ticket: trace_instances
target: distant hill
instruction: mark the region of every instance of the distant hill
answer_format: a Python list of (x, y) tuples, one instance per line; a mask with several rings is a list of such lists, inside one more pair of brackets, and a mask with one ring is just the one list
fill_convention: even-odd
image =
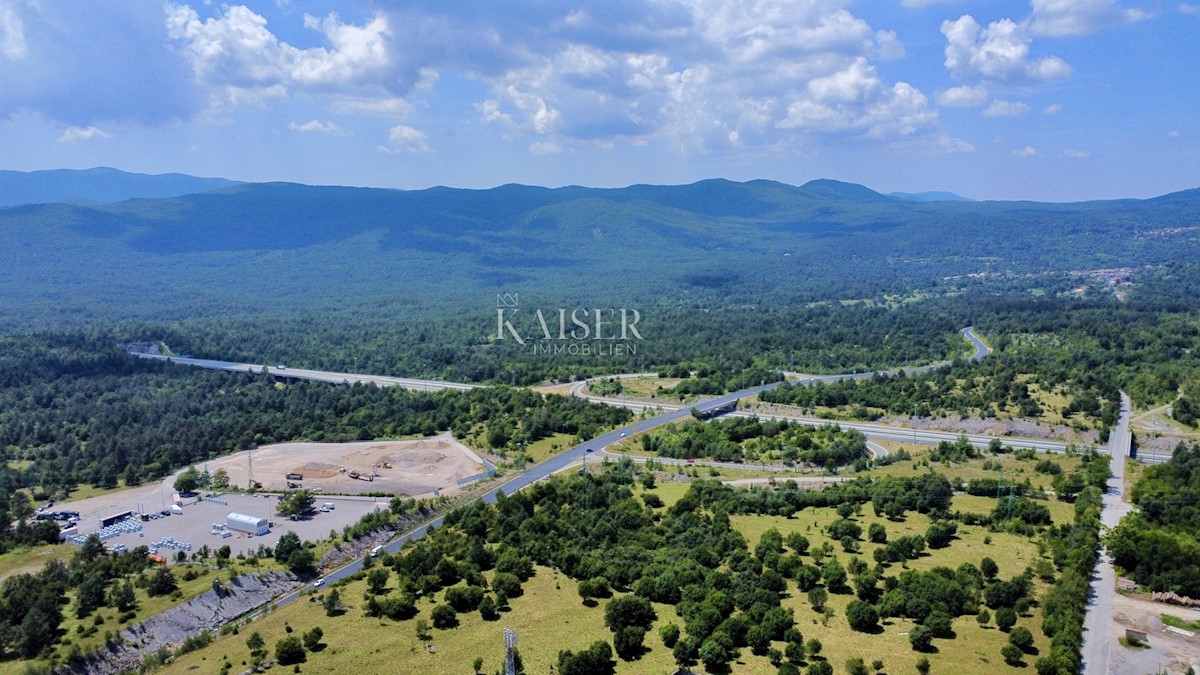
[(1200, 257), (1200, 190), (1156, 198), (1053, 204), (1031, 202), (911, 201), (881, 194), (860, 185), (823, 179), (796, 186), (769, 181), (709, 180), (682, 186), (638, 185), (616, 189), (507, 185), (483, 191), (437, 187), (415, 191), (276, 183), (256, 184), (206, 183), (183, 177), (176, 189), (221, 188), (176, 196), (103, 203), (42, 203), (0, 208), (0, 323), (49, 323), (98, 319), (252, 316), (263, 311), (294, 313), (336, 308), (401, 318), (427, 312), (484, 311), (497, 290), (549, 302), (651, 303), (674, 307), (780, 307), (836, 299), (882, 298), (886, 294), (955, 292), (964, 279), (1003, 279), (1087, 269), (1143, 266)]
[(229, 187), (240, 183), (220, 178), (200, 178), (176, 173), (156, 175), (130, 173), (111, 168), (102, 167), (84, 170), (51, 170), (28, 172), (0, 171), (0, 206), (62, 202), (85, 203), (105, 203), (122, 201), (133, 198), (165, 198)]
[(903, 200), (921, 202), (967, 202), (976, 201), (974, 199), (963, 197), (951, 192), (941, 191), (928, 191), (916, 193), (896, 192), (888, 193), (888, 196)]

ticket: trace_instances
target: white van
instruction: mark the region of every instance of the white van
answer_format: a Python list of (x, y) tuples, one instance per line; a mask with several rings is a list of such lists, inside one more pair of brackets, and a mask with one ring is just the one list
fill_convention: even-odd
[(321, 509), (324, 511), (329, 511), (334, 510), (335, 506), (334, 503), (326, 501), (322, 504)]
[(372, 557), (376, 557), (380, 555), (383, 550), (383, 546), (376, 546), (371, 550), (370, 555)]

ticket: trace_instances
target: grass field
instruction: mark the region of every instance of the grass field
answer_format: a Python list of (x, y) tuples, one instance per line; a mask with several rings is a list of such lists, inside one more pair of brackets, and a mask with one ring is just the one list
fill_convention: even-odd
[(21, 547), (0, 555), (0, 580), (12, 575), (24, 573), (35, 573), (41, 569), (44, 564), (52, 560), (68, 560), (78, 548), (67, 544), (53, 545), (32, 547)]
[(574, 445), (575, 436), (570, 434), (558, 433), (530, 444), (523, 449), (529, 463), (538, 463)]
[[(973, 478), (1001, 478), (1023, 484), (1027, 479), (1032, 486), (1039, 489), (1050, 490), (1053, 476), (1039, 473), (1034, 469), (1038, 461), (1048, 459), (1060, 465), (1065, 473), (1069, 473), (1080, 467), (1081, 457), (1048, 453), (1038, 454), (1036, 459), (1019, 459), (1012, 455), (990, 455), (960, 463), (934, 463), (928, 461), (929, 447), (921, 454), (915, 453), (912, 461), (899, 461), (893, 464), (868, 470), (867, 475), (912, 477), (924, 474), (934, 470), (952, 480), (958, 479), (966, 482)], [(1000, 468), (983, 469), (985, 461)]]
[[(346, 613), (328, 618), (319, 603), (327, 589), (266, 616), (196, 652), (184, 655), (164, 669), (168, 673), (218, 673), (227, 661), (234, 673), (246, 669), (251, 659), (245, 641), (252, 631), (261, 633), (269, 649), (292, 628), (297, 636), (317, 625), (324, 631), (324, 648), (309, 653), (299, 672), (369, 673), (373, 672), (470, 673), (474, 659), (483, 658), (483, 672), (495, 672), (503, 665), (503, 628), (517, 629), (519, 647), (527, 673), (549, 673), (561, 649), (582, 650), (600, 638), (611, 643), (612, 633), (603, 625), (603, 601), (589, 608), (580, 601), (575, 581), (545, 567), (537, 567), (535, 576), (525, 583), (523, 596), (511, 600), (511, 609), (494, 622), (483, 621), (477, 611), (459, 615), (460, 625), (450, 630), (432, 630), (433, 640), (427, 644), (418, 639), (415, 628), (418, 618), (428, 621), (434, 600), (421, 600), (417, 617), (400, 622), (363, 616), (365, 581), (351, 581), (339, 587)], [(816, 612), (793, 584), (782, 604), (793, 609), (804, 639), (817, 638), (825, 646), (821, 654), (841, 673), (848, 658), (860, 656), (869, 664), (876, 659), (884, 661), (884, 673), (913, 673), (921, 655), (911, 649), (906, 635), (914, 623), (903, 619), (886, 620), (878, 634), (852, 632), (844, 616), (851, 594), (830, 595), (831, 617)], [(1018, 574), (1039, 558), (1036, 543), (1027, 537), (960, 525), (958, 537), (948, 546), (903, 565), (891, 565), (886, 574), (893, 577), (905, 568), (924, 570), (940, 565), (954, 568), (966, 561), (977, 565), (985, 555), (997, 561), (1002, 579)], [(934, 673), (975, 672), (996, 668), (1003, 672), (1032, 672), (1038, 653), (1026, 656), (1023, 666), (1007, 666), (999, 653), (1008, 636), (991, 625), (982, 628), (972, 615), (954, 619), (955, 639), (935, 639), (936, 651), (928, 654)], [(733, 515), (729, 521), (754, 546), (765, 530), (775, 527), (783, 534), (800, 531), (818, 549), (829, 539), (823, 529), (838, 516), (833, 509), (805, 509), (791, 518), (759, 515)], [(654, 605), (659, 618), (645, 640), (646, 651), (638, 661), (617, 661), (617, 673), (632, 675), (671, 673), (676, 666), (670, 651), (664, 647), (656, 630), (669, 621), (683, 627), (672, 606)], [(898, 522), (875, 516), (868, 504), (855, 517), (865, 529), (872, 523), (883, 523), (890, 539), (909, 534), (924, 534), (931, 522), (927, 515), (911, 513)], [(768, 675), (777, 671), (768, 658), (743, 649), (731, 672)], [(636, 484), (635, 493), (654, 492), (670, 507), (688, 491), (689, 483), (661, 480), (650, 492)], [(956, 495), (954, 509), (989, 513), (996, 499)], [(1040, 611), (1019, 619), (1018, 625), (1031, 629), (1039, 653), (1046, 653), (1050, 642), (1040, 632)], [(846, 553), (835, 543), (835, 556), (846, 565), (853, 554), (869, 561), (877, 545), (863, 540), (857, 554)], [(1070, 504), (1050, 505), (1055, 519), (1070, 519)], [(1038, 581), (1036, 596), (1045, 590)]]
[[(533, 577), (524, 584), (524, 595), (510, 601), (511, 609), (497, 621), (483, 621), (477, 611), (459, 615), (460, 626), (447, 630), (433, 629), (429, 649), (416, 637), (416, 620), (428, 619), (434, 603), (422, 601), (417, 617), (402, 622), (365, 617), (360, 608), (367, 584), (360, 580), (338, 587), (347, 610), (342, 616), (327, 618), (320, 603), (324, 594), (310, 597), (240, 628), (239, 634), (222, 637), (204, 649), (182, 656), (162, 673), (217, 673), (226, 659), (232, 663), (234, 673), (244, 669), (251, 659), (244, 640), (255, 630), (263, 636), (269, 649), (284, 635), (289, 624), (299, 633), (320, 625), (325, 635), (326, 648), (309, 653), (300, 671), (315, 673), (470, 673), (475, 657), (484, 658), (484, 672), (493, 672), (504, 666), (504, 628), (514, 628), (518, 634), (518, 647), (527, 673), (548, 673), (560, 650), (583, 650), (599, 639), (611, 640), (611, 633), (603, 624), (603, 603), (590, 608), (581, 604), (575, 581), (540, 566)], [(670, 622), (682, 625), (671, 606), (654, 605), (660, 619), (645, 640), (649, 649), (638, 662), (619, 662), (618, 673), (669, 673), (673, 668), (674, 660), (657, 635), (657, 626)]]

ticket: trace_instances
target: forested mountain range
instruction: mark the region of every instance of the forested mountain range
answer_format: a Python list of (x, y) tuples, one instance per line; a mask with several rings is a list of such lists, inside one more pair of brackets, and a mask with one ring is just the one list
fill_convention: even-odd
[(533, 302), (615, 306), (788, 307), (817, 302), (960, 290), (981, 280), (1089, 269), (1153, 265), (1194, 255), (1200, 247), (1200, 190), (1151, 199), (1073, 203), (916, 201), (883, 195), (859, 185), (820, 179), (797, 187), (774, 182), (710, 180), (683, 186), (638, 185), (617, 189), (507, 185), (487, 190), (439, 188), (411, 191), (283, 184), (241, 184), (207, 192), (97, 204), (47, 203), (0, 208), (0, 325), (21, 327), (116, 318), (169, 319), (356, 308), (375, 314), (486, 313), (494, 292), (519, 292)]
[(201, 178), (178, 173), (151, 175), (125, 172), (105, 166), (84, 170), (59, 169), (28, 172), (0, 171), (0, 206), (57, 202), (98, 203), (114, 202), (135, 198), (172, 197), (222, 188), (238, 184), (239, 182), (221, 178)]

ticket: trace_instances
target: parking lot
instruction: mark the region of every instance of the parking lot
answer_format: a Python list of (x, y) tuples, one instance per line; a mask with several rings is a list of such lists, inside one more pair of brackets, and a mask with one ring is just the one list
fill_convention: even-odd
[[(224, 494), (213, 500), (185, 500), (179, 513), (164, 515), (156, 511), (149, 521), (135, 521), (139, 526), (113, 527), (108, 530), (113, 535), (104, 542), (111, 548), (122, 544), (129, 549), (143, 545), (159, 549), (157, 553), (172, 561), (178, 550), (194, 552), (206, 544), (214, 550), (223, 545), (230, 545), (233, 554), (254, 552), (261, 544), (272, 548), (286, 531), (295, 531), (303, 541), (327, 538), (331, 530), (339, 534), (345, 526), (352, 524), (371, 511), (388, 508), (388, 498), (346, 497), (318, 497), (316, 508), (329, 501), (335, 507), (327, 512), (316, 511), (309, 519), (295, 521), (277, 516), (274, 511), (279, 497), (274, 494)], [(214, 524), (225, 524), (227, 515), (232, 511), (265, 518), (274, 523), (269, 534), (260, 536), (233, 531), (225, 537), (220, 530), (214, 532)], [(79, 533), (85, 536), (100, 531), (99, 523), (93, 521), (89, 527), (86, 522)]]

